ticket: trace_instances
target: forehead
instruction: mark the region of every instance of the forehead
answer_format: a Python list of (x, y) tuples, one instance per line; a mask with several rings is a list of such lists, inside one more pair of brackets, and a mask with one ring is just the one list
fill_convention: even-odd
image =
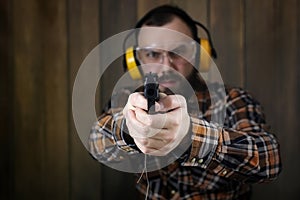
[(138, 38), (138, 42), (139, 46), (143, 47), (148, 46), (155, 46), (164, 47), (169, 45), (173, 43), (184, 42), (189, 42), (193, 40), (192, 35), (192, 34), (189, 28), (183, 21), (178, 18), (174, 18), (171, 22), (166, 24), (167, 25), (157, 27), (151, 26), (143, 26), (140, 30)]

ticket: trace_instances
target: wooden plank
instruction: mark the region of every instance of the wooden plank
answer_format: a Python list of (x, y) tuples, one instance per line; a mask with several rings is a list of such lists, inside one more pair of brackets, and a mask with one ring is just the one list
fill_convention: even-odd
[(236, 1), (237, 0), (222, 1), (214, 0), (210, 0), (209, 21), (210, 22), (209, 27), (211, 31), (212, 38), (214, 39), (214, 45), (218, 54), (218, 57), (215, 61), (225, 83), (230, 85), (237, 86), (244, 86), (244, 31), (243, 27), (244, 21), (243, 22), (244, 16), (244, 1), (240, 0)]
[[(120, 1), (118, 0), (113, 0), (109, 1), (102, 1), (100, 6), (101, 12), (100, 24), (101, 28), (100, 39), (102, 41), (119, 33), (125, 31), (129, 30), (134, 28), (137, 18), (136, 11), (137, 13), (137, 0)], [(122, 64), (122, 57), (118, 58), (106, 70), (101, 79), (100, 84), (100, 88), (101, 94), (100, 99), (101, 103), (101, 107), (103, 107), (109, 99), (113, 90), (115, 85), (120, 78), (124, 72)], [(111, 15), (112, 11), (116, 14)], [(107, 49), (112, 51), (114, 49)], [(102, 85), (104, 89), (102, 89)]]
[[(300, 198), (299, 190), (300, 188), (298, 181), (300, 177), (299, 167), (300, 163), (299, 159), (294, 159), (297, 157), (300, 150), (300, 137), (298, 133), (300, 126), (297, 118), (299, 114), (300, 110), (299, 104), (300, 98), (299, 82), (300, 74), (299, 66), (300, 64), (299, 38), (300, 32), (299, 10), (300, 6), (299, 1), (294, 0), (278, 1), (278, 14), (277, 21), (278, 31), (276, 45), (277, 43), (276, 70), (276, 101), (278, 106), (275, 109), (276, 113), (275, 124), (276, 132), (281, 142), (283, 165), (284, 169), (280, 178), (277, 184), (277, 188), (276, 189), (280, 191), (278, 199), (296, 199)], [(284, 106), (286, 109), (283, 111)]]
[[(275, 14), (274, 22), (275, 26), (275, 53), (274, 57), (268, 58), (275, 60), (267, 66), (267, 71), (264, 75), (270, 83), (269, 88), (264, 88), (267, 93), (266, 100), (268, 108), (267, 113), (269, 117), (273, 130), (277, 135), (280, 141), (283, 166), (283, 171), (278, 181), (270, 185), (256, 186), (256, 190), (261, 199), (296, 199), (300, 198), (298, 181), (300, 177), (300, 174), (298, 169), (300, 164), (299, 159), (295, 159), (298, 155), (300, 143), (298, 116), (300, 109), (298, 105), (300, 100), (299, 85), (299, 64), (300, 64), (298, 43), (299, 45), (299, 1), (293, 0), (286, 1), (276, 1), (273, 7)], [(269, 37), (271, 30), (269, 29), (265, 36)], [(255, 196), (254, 199), (260, 199)]]
[[(277, 132), (276, 126), (276, 123), (280, 124), (280, 121), (276, 121), (276, 117), (279, 113), (278, 99), (283, 97), (279, 96), (277, 85), (278, 79), (280, 75), (276, 70), (278, 66), (276, 58), (278, 49), (276, 37), (278, 35), (276, 18), (278, 6), (275, 1), (263, 1), (255, 0), (253, 1), (246, 1), (245, 13), (246, 19), (245, 35), (246, 41), (246, 86), (252, 93), (262, 104), (267, 118), (267, 121), (272, 128), (272, 132)], [(255, 199), (278, 199), (280, 190), (276, 186), (274, 182), (270, 184), (265, 184), (255, 185), (253, 197)]]
[[(195, 20), (200, 22), (201, 23), (206, 26), (208, 25), (208, 12), (209, 14), (208, 7), (208, 0), (194, 0), (190, 1), (183, 1), (186, 2), (186, 6), (183, 6), (183, 10), (184, 8), (190, 16)], [(201, 31), (201, 27), (199, 30), (199, 37), (204, 38), (204, 37), (206, 38), (205, 32)]]
[(173, 2), (170, 0), (150, 0), (152, 1), (144, 0), (138, 0), (137, 3), (137, 15), (139, 20), (143, 15), (144, 15), (150, 10), (160, 5), (167, 4)]
[(276, 52), (275, 50), (276, 46), (275, 37), (276, 37), (275, 16), (275, 12), (273, 8), (274, 4), (274, 1), (267, 1), (263, 2), (256, 0), (254, 1), (247, 1), (246, 6), (246, 51), (247, 53), (245, 58), (247, 63), (246, 69), (247, 83), (246, 85), (249, 90), (252, 91), (261, 99), (262, 103), (272, 103), (268, 106), (270, 110), (272, 106), (274, 108), (276, 104), (269, 102), (272, 98), (276, 88), (273, 87), (277, 80), (274, 73), (274, 69)]
[(68, 130), (66, 73), (67, 66), (66, 57), (66, 45), (65, 2), (52, 1), (47, 3), (41, 3), (33, 0), (28, 2), (14, 1), (13, 5), (14, 13), (13, 19), (14, 19), (13, 31), (14, 39), (14, 95), (15, 99), (14, 104), (15, 127), (14, 132), (14, 187), (14, 194), (16, 199), (67, 199), (69, 194), (68, 189)]
[(11, 43), (11, 18), (10, 18), (12, 11), (10, 5), (10, 1), (6, 0), (2, 0), (0, 3), (0, 22), (1, 26), (0, 31), (0, 95), (0, 112), (1, 110), (0, 121), (1, 128), (0, 137), (0, 158), (1, 162), (0, 167), (0, 199), (11, 199), (12, 183), (12, 176), (13, 178), (12, 169), (12, 148), (13, 113), (13, 105), (12, 101), (13, 97), (12, 93), (13, 89), (13, 73), (11, 63), (12, 54)]
[(44, 199), (45, 184), (46, 180), (44, 179), (45, 173), (44, 161), (45, 155), (44, 140), (45, 142), (44, 127), (45, 121), (44, 98), (44, 68), (42, 64), (42, 30), (39, 23), (40, 18), (38, 5), (35, 0), (25, 1), (13, 1), (12, 5), (13, 11), (13, 25), (12, 29), (13, 41), (13, 52), (14, 58), (13, 62), (14, 80), (14, 102), (13, 100), (14, 115), (13, 145), (14, 149), (12, 153), (14, 158), (13, 167), (14, 178), (13, 199)]
[[(68, 82), (69, 86), (69, 108), (70, 112), (69, 115), (70, 137), (69, 135), (70, 143), (70, 150), (69, 154), (70, 164), (70, 199), (100, 199), (101, 193), (101, 171), (100, 164), (92, 159), (84, 145), (85, 141), (81, 141), (77, 131), (76, 130), (71, 111), (72, 111), (71, 102), (73, 86), (78, 69), (89, 52), (99, 44), (99, 33), (100, 29), (99, 16), (99, 0), (93, 0), (86, 1), (82, 0), (75, 0), (73, 1), (69, 1), (68, 6), (68, 13), (67, 17), (68, 29), (69, 46), (68, 50), (69, 54), (69, 78)], [(86, 135), (88, 138), (89, 131), (87, 129)], [(87, 114), (86, 113), (82, 113), (83, 117)]]
[(42, 162), (44, 169), (43, 175), (45, 179), (44, 188), (44, 199), (69, 199), (69, 164), (68, 160), (69, 146), (69, 130), (68, 87), (67, 44), (67, 26), (65, 18), (66, 16), (66, 1), (54, 0), (54, 1), (40, 2), (38, 12), (40, 13), (39, 17), (43, 32), (42, 33), (42, 57), (41, 64), (44, 69), (43, 74), (39, 74), (44, 77), (43, 81), (44, 97), (43, 101), (44, 117), (44, 126), (43, 130), (44, 138), (43, 144), (44, 152), (44, 156)]
[[(137, 4), (140, 0), (131, 0), (125, 1), (113, 0), (108, 1), (102, 1), (100, 7), (100, 20), (101, 30), (100, 37), (101, 41), (121, 32), (134, 28), (136, 22), (137, 16)], [(101, 176), (102, 174), (101, 183), (102, 181), (101, 189), (102, 193), (101, 195), (101, 199), (136, 199), (136, 193), (133, 174), (123, 172), (101, 165)], [(102, 78), (100, 82), (100, 97), (102, 106), (108, 101), (111, 95), (113, 89), (115, 85), (119, 79), (124, 73), (122, 65), (122, 57), (118, 59), (108, 67)], [(115, 192), (114, 188), (119, 188), (118, 192)], [(115, 15), (111, 15), (112, 12)]]

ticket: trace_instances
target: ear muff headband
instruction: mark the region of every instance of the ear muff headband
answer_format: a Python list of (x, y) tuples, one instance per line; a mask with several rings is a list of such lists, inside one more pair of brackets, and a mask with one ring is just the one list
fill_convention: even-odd
[[(147, 14), (136, 24), (135, 28), (140, 28), (145, 22), (149, 18), (154, 14), (153, 13), (157, 14), (162, 13), (172, 13), (185, 21), (191, 28), (192, 33), (195, 40), (198, 41), (201, 46), (197, 46), (197, 50), (195, 63), (198, 67), (200, 72), (205, 72), (209, 71), (211, 63), (211, 57), (217, 58), (217, 53), (213, 46), (212, 40), (210, 34), (208, 30), (204, 25), (199, 22), (192, 19), (183, 11), (175, 7), (169, 6), (162, 6), (151, 11)], [(134, 47), (129, 47), (126, 51), (126, 55), (124, 55), (125, 62), (123, 62), (125, 66), (123, 66), (126, 71), (127, 69), (134, 80), (140, 79), (143, 77), (143, 73), (140, 69), (139, 63), (135, 55), (135, 51)], [(202, 39), (198, 38), (198, 34), (196, 26), (200, 27), (206, 32), (208, 39)], [(125, 42), (131, 33), (126, 37), (123, 45), (123, 49), (125, 49)], [(207, 52), (201, 52), (205, 50)]]
[(134, 47), (128, 47), (126, 51), (125, 58), (127, 69), (129, 73), (132, 78), (132, 79), (137, 80), (142, 79), (142, 76), (141, 72), (139, 68), (139, 63), (135, 57), (135, 52)]
[[(129, 73), (133, 80), (137, 80), (142, 79), (143, 76), (139, 66), (139, 62), (136, 57), (135, 54), (135, 49), (132, 45), (131, 47), (127, 48), (125, 55), (125, 60), (127, 69)], [(199, 53), (198, 57), (200, 66), (199, 69), (200, 72), (208, 72), (210, 68), (211, 62), (212, 49), (209, 40), (205, 39), (201, 39), (199, 42), (201, 46), (198, 52)]]

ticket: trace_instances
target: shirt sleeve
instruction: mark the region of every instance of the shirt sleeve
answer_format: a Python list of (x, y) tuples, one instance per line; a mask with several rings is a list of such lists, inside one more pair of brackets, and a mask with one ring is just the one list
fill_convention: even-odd
[(112, 99), (109, 103), (105, 108), (102, 115), (98, 119), (93, 125), (89, 135), (89, 142), (88, 147), (91, 154), (95, 159), (101, 162), (118, 162), (124, 159), (128, 155), (140, 153), (133, 140), (128, 133), (127, 127), (123, 115), (123, 108), (127, 101), (128, 95), (130, 94), (128, 90), (124, 90), (117, 95), (112, 97)]
[(233, 89), (228, 92), (226, 107), (226, 119), (227, 127), (221, 127), (215, 124), (206, 121), (202, 119), (192, 118), (192, 141), (191, 150), (186, 161), (181, 164), (185, 166), (198, 166), (212, 172), (217, 175), (241, 182), (250, 183), (267, 182), (277, 178), (281, 170), (281, 165), (279, 145), (278, 141), (274, 134), (270, 133), (265, 121), (260, 104), (246, 92), (240, 89)]

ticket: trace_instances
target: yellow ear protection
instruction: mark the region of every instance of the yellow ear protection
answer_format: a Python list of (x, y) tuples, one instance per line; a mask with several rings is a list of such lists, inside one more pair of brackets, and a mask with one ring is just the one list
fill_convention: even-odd
[[(211, 64), (211, 57), (215, 58), (217, 57), (214, 48), (213, 49), (209, 39), (200, 39), (198, 40), (199, 44), (199, 47), (197, 44), (197, 52), (195, 65), (197, 66), (198, 64), (199, 68), (199, 72), (208, 72), (210, 68)], [(123, 64), (126, 71), (128, 71), (132, 79), (137, 80), (142, 79), (143, 75), (142, 69), (141, 71), (140, 68), (140, 64), (136, 56), (135, 46), (130, 46), (132, 47), (127, 48), (125, 53), (124, 64)]]
[[(200, 43), (201, 50), (200, 48), (199, 51), (199, 67), (199, 71), (202, 72), (208, 72), (210, 68), (211, 62), (212, 49), (210, 44), (208, 40), (206, 39), (201, 39), (199, 43)], [(204, 51), (206, 52), (203, 52)]]
[[(176, 7), (165, 5), (160, 7), (156, 8), (149, 12), (136, 24), (135, 28), (141, 28), (144, 23), (148, 20), (155, 14), (157, 18), (161, 14), (170, 13), (174, 15), (178, 16), (186, 22), (191, 28), (193, 35), (194, 39), (198, 42), (196, 54), (195, 66), (199, 66), (199, 72), (205, 72), (209, 71), (211, 63), (211, 57), (217, 58), (216, 52), (213, 46), (212, 40), (210, 34), (208, 30), (204, 25), (199, 22), (193, 20), (182, 10)], [(138, 80), (143, 78), (143, 73), (140, 68), (140, 64), (138, 60), (136, 55), (135, 46), (130, 46), (132, 47), (127, 48), (124, 55), (123, 64), (124, 70), (129, 72), (131, 79)], [(198, 35), (197, 30), (197, 25), (199, 26), (206, 32), (208, 39), (201, 39), (196, 35)], [(125, 38), (123, 47), (125, 51), (125, 43), (128, 38), (132, 33), (132, 32)]]
[(195, 21), (193, 21), (196, 25), (200, 26), (206, 33), (207, 35), (207, 39), (202, 39), (198, 38), (199, 46), (197, 44), (198, 50), (196, 56), (199, 56), (196, 60), (195, 66), (199, 66), (199, 71), (202, 72), (207, 72), (210, 70), (211, 62), (211, 57), (215, 59), (217, 58), (217, 54), (212, 42), (211, 36), (208, 30), (204, 25), (199, 22)]
[(135, 47), (131, 46), (132, 47), (127, 48), (125, 53), (123, 61), (124, 61), (123, 65), (125, 70), (129, 72), (130, 75), (133, 80), (137, 80), (142, 79), (143, 75), (143, 73), (141, 69), (140, 68), (140, 64), (137, 58), (136, 57), (136, 52)]

